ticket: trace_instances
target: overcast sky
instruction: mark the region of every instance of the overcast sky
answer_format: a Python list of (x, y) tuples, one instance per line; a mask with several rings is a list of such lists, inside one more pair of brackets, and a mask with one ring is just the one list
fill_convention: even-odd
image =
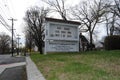
[[(18, 20), (14, 22), (15, 35), (16, 34), (22, 35), (20, 36), (21, 38), (21, 42), (24, 42), (24, 23), (23, 18), (25, 14), (25, 12), (29, 7), (34, 6), (47, 6), (42, 2), (40, 1), (42, 0), (0, 0), (0, 14), (11, 27), (11, 21), (7, 19), (10, 19), (12, 17)], [(70, 6), (74, 6), (74, 5), (79, 3), (81, 0), (67, 0), (66, 4), (69, 6), (70, 4)], [(11, 32), (6, 29), (5, 27), (0, 24), (0, 29), (1, 27), (0, 32), (0, 33), (2, 32), (6, 32), (4, 33), (11, 35)]]
[[(18, 20), (14, 22), (15, 35), (16, 34), (17, 35), (18, 34), (22, 36), (20, 36), (21, 38), (21, 42), (24, 42), (24, 32), (23, 34), (24, 30), (23, 18), (25, 14), (25, 10), (26, 11), (28, 7), (33, 6), (38, 4), (37, 0), (0, 0), (0, 13), (8, 24), (11, 26), (11, 21), (7, 20), (10, 19), (12, 17)], [(11, 32), (7, 30), (4, 26), (0, 25), (0, 32), (5, 32), (7, 34), (11, 35)]]
[[(34, 6), (48, 6), (44, 4), (46, 3), (41, 2), (41, 0), (0, 0), (0, 15), (2, 15), (6, 22), (11, 26), (11, 21), (7, 19), (10, 19), (12, 17), (18, 20), (14, 22), (15, 35), (16, 34), (22, 35), (19, 37), (21, 37), (21, 41), (19, 41), (23, 43), (25, 39), (24, 36), (25, 38), (24, 31), (24, 22), (23, 17), (25, 16), (25, 12), (29, 7)], [(66, 0), (67, 2), (66, 1), (67, 6), (73, 6), (81, 2), (82, 1), (84, 0)], [(0, 33), (3, 32), (7, 32), (5, 33), (11, 35), (11, 32), (6, 29), (5, 27), (0, 24)]]

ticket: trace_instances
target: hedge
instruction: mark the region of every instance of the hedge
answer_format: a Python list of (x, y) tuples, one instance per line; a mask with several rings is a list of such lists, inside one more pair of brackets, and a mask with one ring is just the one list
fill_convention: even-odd
[(104, 46), (106, 50), (120, 50), (120, 35), (115, 35), (111, 36), (108, 36), (106, 37), (104, 42)]

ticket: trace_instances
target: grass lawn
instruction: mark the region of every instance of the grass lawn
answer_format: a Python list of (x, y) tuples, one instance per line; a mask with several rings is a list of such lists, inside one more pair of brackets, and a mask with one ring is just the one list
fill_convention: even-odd
[(116, 51), (93, 51), (89, 52), (73, 53), (62, 53), (42, 55), (35, 53), (34, 52), (31, 56), (32, 59), (36, 64), (39, 69), (43, 74), (46, 79), (47, 80), (120, 80), (120, 50)]

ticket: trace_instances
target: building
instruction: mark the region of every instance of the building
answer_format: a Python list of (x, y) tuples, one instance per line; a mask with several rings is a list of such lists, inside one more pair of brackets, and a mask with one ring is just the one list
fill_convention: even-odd
[(49, 18), (45, 18), (45, 44), (44, 53), (47, 54), (45, 53), (56, 52), (79, 52), (79, 32), (78, 28), (80, 24), (79, 22), (71, 21), (67, 21), (59, 19)]

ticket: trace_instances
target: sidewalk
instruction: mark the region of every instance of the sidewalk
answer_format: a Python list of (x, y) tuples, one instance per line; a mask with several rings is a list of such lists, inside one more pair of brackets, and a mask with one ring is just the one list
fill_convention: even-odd
[(26, 69), (26, 62), (25, 57), (11, 57), (11, 55), (0, 55), (0, 80), (27, 80)]
[[(0, 80), (2, 79), (3, 80), (22, 80), (24, 79), (20, 79), (24, 76), (23, 73), (25, 72), (27, 73), (26, 77), (27, 75), (27, 80), (46, 80), (38, 69), (34, 63), (30, 58), (29, 56), (25, 58), (26, 57), (12, 57), (9, 55), (0, 55)], [(27, 69), (24, 69), (24, 67), (25, 65), (26, 67), (25, 68)], [(11, 75), (8, 75), (9, 74)]]
[(14, 63), (10, 64), (0, 65), (0, 75), (5, 69), (10, 68), (16, 67), (19, 66), (23, 66), (27, 64), (24, 62), (20, 62), (18, 63)]
[(16, 66), (18, 67), (6, 68), (2, 73), (1, 75), (0, 73), (0, 80), (27, 80), (26, 67), (27, 66)]
[(11, 55), (0, 55), (0, 75), (5, 69), (19, 66), (23, 66), (26, 65), (26, 62), (24, 57), (11, 57)]
[(31, 57), (26, 57), (27, 67), (26, 65), (27, 69), (27, 74), (28, 80), (46, 80), (38, 69), (34, 63), (30, 58)]

